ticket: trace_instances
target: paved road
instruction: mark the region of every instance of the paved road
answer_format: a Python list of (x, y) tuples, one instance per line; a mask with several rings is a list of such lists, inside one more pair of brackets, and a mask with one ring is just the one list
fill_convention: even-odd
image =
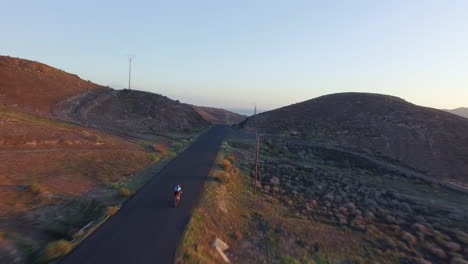
[[(224, 126), (215, 126), (201, 136), (165, 168), (159, 173), (139, 192), (126, 203), (117, 214), (112, 217), (59, 263), (64, 264), (84, 264), (123, 263), (127, 264), (152, 263), (173, 263), (175, 251), (193, 209), (199, 198), (203, 183), (213, 164), (222, 140), (231, 132), (231, 128)], [(178, 208), (172, 208), (173, 188), (180, 183), (184, 192), (181, 203)]]

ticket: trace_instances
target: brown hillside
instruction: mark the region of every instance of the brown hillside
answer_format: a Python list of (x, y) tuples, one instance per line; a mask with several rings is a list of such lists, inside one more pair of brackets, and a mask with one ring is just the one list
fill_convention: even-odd
[(34, 114), (49, 117), (54, 106), (62, 100), (71, 96), (91, 90), (104, 89), (103, 87), (88, 81), (82, 80), (77, 76), (38, 62), (22, 59), (5, 56), (0, 56), (0, 107), (9, 108), (15, 110)]
[[(324, 96), (257, 115), (257, 121), (260, 132), (274, 134), (293, 135), (310, 140), (316, 140), (363, 149), (368, 149), (386, 155), (404, 162), (414, 167), (427, 172), (432, 176), (468, 182), (468, 120), (439, 110), (418, 106), (407, 102), (399, 98), (384, 95), (360, 93), (343, 93)], [(254, 118), (250, 118), (240, 125), (245, 128), (252, 128)]]
[(231, 112), (223, 109), (207, 107), (196, 106), (192, 106), (204, 119), (212, 123), (217, 124), (228, 124), (228, 120), (227, 120), (229, 117), (229, 125), (239, 123), (246, 119), (246, 116)]
[(36, 183), (41, 186), (42, 191), (56, 195), (67, 195), (78, 196), (101, 187), (126, 178), (149, 164), (151, 160), (147, 152), (137, 145), (95, 130), (39, 118), (33, 116), (6, 111), (0, 111), (0, 161), (0, 190), (2, 190), (2, 196), (0, 200), (0, 217), (10, 217), (36, 206), (31, 203), (26, 188), (31, 184)]

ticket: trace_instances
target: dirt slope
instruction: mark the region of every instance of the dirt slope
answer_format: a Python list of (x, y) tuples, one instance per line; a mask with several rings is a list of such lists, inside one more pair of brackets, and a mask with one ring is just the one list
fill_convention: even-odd
[(190, 106), (168, 98), (158, 94), (133, 90), (119, 90), (107, 89), (90, 92), (70, 99), (61, 103), (54, 113), (58, 117), (64, 120), (78, 123), (83, 125), (100, 129), (125, 136), (140, 137), (145, 137), (145, 135), (168, 135), (175, 136), (181, 134), (190, 134), (195, 133), (209, 126), (209, 123)]
[[(0, 239), (9, 250), (4, 251), (0, 250), (0, 262), (10, 258), (16, 259), (16, 263), (23, 263), (34, 254), (39, 254), (46, 243), (59, 238), (69, 239), (71, 234), (91, 221), (88, 214), (82, 211), (78, 216), (74, 212), (92, 201), (103, 201), (115, 196), (113, 188), (128, 181), (139, 171), (154, 161), (151, 154), (139, 146), (114, 136), (96, 130), (50, 120), (12, 111), (0, 110), (0, 234), (4, 235), (5, 240)], [(102, 206), (93, 208), (101, 213)], [(26, 244), (29, 250), (23, 249)], [(112, 203), (118, 199), (112, 198)]]
[(459, 108), (458, 108), (450, 110), (443, 110), (449, 112), (450, 112), (450, 113), (458, 115), (463, 117), (468, 118), (468, 107), (461, 107)]
[(246, 119), (246, 116), (231, 112), (223, 109), (207, 107), (197, 106), (192, 106), (204, 119), (212, 123), (217, 124), (228, 124), (230, 125), (239, 123)]
[[(443, 111), (419, 106), (407, 102), (399, 98), (384, 95), (360, 93), (343, 93), (324, 96), (257, 115), (257, 121), (260, 132), (265, 133), (292, 135), (305, 139), (325, 141), (334, 144), (349, 146), (364, 150), (368, 149), (402, 161), (414, 167), (427, 172), (432, 176), (452, 179), (457, 181), (468, 182), (468, 120)], [(253, 117), (240, 124), (244, 128), (249, 129), (253, 128)]]
[(38, 62), (5, 56), (0, 56), (0, 107), (13, 109), (13, 110), (26, 112), (47, 117), (51, 117), (51, 112), (55, 105), (64, 99), (77, 94), (92, 90), (96, 90), (105, 89), (105, 87), (81, 79), (76, 75), (70, 74), (63, 71)]

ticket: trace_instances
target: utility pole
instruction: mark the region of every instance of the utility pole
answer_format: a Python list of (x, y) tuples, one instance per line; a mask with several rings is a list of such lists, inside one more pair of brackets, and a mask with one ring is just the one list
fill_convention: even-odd
[(256, 110), (256, 106), (255, 104), (254, 113), (254, 122), (256, 138), (256, 154), (255, 169), (254, 186), (254, 195), (256, 195), (256, 190), (258, 178), (258, 168), (259, 150), (259, 145), (260, 143), (259, 138), (257, 125), (256, 120), (257, 111)]
[(132, 64), (132, 60), (134, 56), (129, 56), (129, 71), (128, 86), (129, 91), (131, 88), (131, 76)]
[(132, 76), (132, 60), (136, 57), (133, 55), (129, 55), (128, 58), (128, 88), (129, 90), (133, 88), (131, 86)]

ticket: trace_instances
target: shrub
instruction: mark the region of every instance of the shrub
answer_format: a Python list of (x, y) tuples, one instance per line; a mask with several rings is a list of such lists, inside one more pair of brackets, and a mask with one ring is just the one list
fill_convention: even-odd
[(169, 148), (165, 145), (156, 143), (152, 146), (154, 150), (160, 153), (164, 156), (168, 154), (169, 152)]
[(460, 230), (457, 230), (455, 233), (456, 236), (459, 241), (463, 243), (468, 244), (468, 234), (467, 234), (464, 232)]
[(28, 186), (28, 190), (32, 193), (34, 194), (38, 194), (42, 192), (42, 188), (41, 187), (38, 183), (32, 183), (32, 184)]
[(426, 247), (431, 253), (440, 258), (445, 259), (447, 258), (447, 256), (446, 252), (442, 249), (431, 243), (432, 244), (428, 244)]
[(174, 142), (172, 145), (172, 149), (176, 152), (180, 151), (183, 147), (184, 146), (183, 143), (179, 142)]
[(45, 251), (45, 255), (48, 260), (52, 260), (66, 255), (72, 251), (73, 245), (72, 243), (66, 240), (59, 240), (50, 243), (46, 246)]
[(242, 240), (243, 237), (241, 232), (240, 231), (236, 231), (234, 234), (234, 238), (237, 240)]
[(131, 195), (131, 191), (127, 188), (123, 188), (125, 187), (121, 188), (120, 187), (119, 192), (120, 196), (125, 197), (129, 197)]
[(455, 257), (451, 260), (450, 264), (468, 264), (468, 261), (467, 261), (460, 257)]
[(407, 232), (403, 232), (402, 235), (403, 240), (405, 240), (406, 241), (408, 245), (413, 245), (417, 242), (417, 238), (411, 234)]
[(118, 212), (118, 210), (121, 208), (113, 206), (108, 206), (105, 211), (107, 215), (111, 216)]
[(224, 159), (220, 162), (222, 163), (220, 164), (223, 170), (227, 171), (231, 171), (233, 168), (233, 167), (230, 161), (226, 159)]
[(452, 242), (446, 242), (444, 245), (446, 248), (452, 251), (460, 251), (462, 249), (460, 245), (458, 243)]
[(153, 153), (148, 153), (148, 158), (154, 162), (156, 162), (160, 161), (161, 157), (160, 156)]

